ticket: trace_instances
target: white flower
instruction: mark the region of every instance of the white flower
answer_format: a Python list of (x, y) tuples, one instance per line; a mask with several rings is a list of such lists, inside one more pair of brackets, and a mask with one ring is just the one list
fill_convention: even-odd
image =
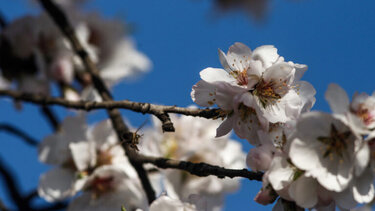
[(375, 96), (374, 94), (370, 96), (365, 93), (355, 93), (352, 99), (351, 103), (344, 89), (342, 89), (339, 85), (335, 84), (330, 84), (326, 92), (325, 97), (329, 104), (331, 109), (336, 115), (340, 116), (345, 121), (357, 132), (361, 134), (368, 135), (371, 130), (375, 128)]
[[(158, 119), (155, 122), (155, 127), (151, 129), (146, 130), (140, 144), (140, 150), (146, 154), (166, 157), (178, 160), (190, 161), (195, 163), (204, 162), (215, 165), (223, 166), (229, 168), (245, 168), (245, 155), (241, 149), (241, 145), (234, 140), (230, 140), (228, 136), (224, 136), (220, 138), (215, 138), (215, 131), (220, 123), (219, 121), (193, 117), (170, 115), (175, 127), (176, 133), (163, 133)], [(190, 194), (196, 194), (216, 197), (216, 204), (223, 193), (236, 190), (239, 185), (239, 181), (235, 179), (219, 179), (215, 176), (201, 177), (188, 174), (189, 173), (173, 170), (165, 170), (165, 183), (167, 194), (174, 198), (179, 198), (184, 201), (187, 201)]]
[(135, 178), (130, 177), (122, 170), (115, 166), (103, 166), (96, 169), (88, 179), (84, 187), (84, 192), (69, 204), (68, 211), (95, 211), (118, 210), (123, 206), (128, 210), (134, 210), (137, 208), (147, 210), (147, 199), (142, 189), (140, 182)]
[(369, 161), (369, 150), (367, 144), (363, 144), (363, 140), (354, 134), (352, 130), (341, 121), (328, 114), (316, 112), (310, 112), (301, 116), (297, 123), (297, 130), (295, 138), (292, 141), (290, 146), (289, 155), (294, 165), (305, 171), (307, 175), (311, 176), (317, 179), (319, 183), (326, 189), (337, 192), (342, 191), (347, 188), (354, 176), (362, 174)]
[(81, 189), (87, 178), (96, 168), (103, 166), (113, 166), (127, 173), (128, 177), (137, 178), (136, 173), (125, 156), (125, 152), (118, 143), (116, 135), (109, 120), (101, 122), (91, 129), (86, 126), (84, 115), (76, 117), (69, 117), (63, 121), (61, 129), (58, 133), (45, 138), (39, 148), (39, 159), (46, 164), (57, 165), (58, 167), (41, 176), (38, 191), (40, 195), (48, 201), (54, 201), (63, 199), (74, 195)]
[(256, 48), (253, 52), (245, 45), (241, 43), (236, 43), (229, 48), (227, 55), (219, 49), (219, 56), (224, 69), (214, 68), (207, 68), (201, 71), (200, 74), (202, 80), (193, 86), (191, 97), (198, 105), (207, 107), (215, 104), (222, 109), (227, 112), (227, 119), (217, 131), (217, 136), (225, 135), (233, 128), (239, 137), (248, 139), (251, 143), (255, 145), (259, 143), (257, 135), (258, 130), (268, 131), (269, 122), (274, 123), (284, 123), (288, 121), (296, 119), (301, 113), (309, 110), (315, 102), (315, 90), (310, 83), (299, 81), (306, 69), (306, 65), (301, 65), (290, 62), (284, 62), (284, 58), (279, 56), (275, 47), (269, 45)]
[(185, 203), (177, 199), (174, 199), (165, 195), (163, 195), (151, 203), (149, 211), (192, 211), (196, 211), (197, 210), (194, 205), (187, 203)]

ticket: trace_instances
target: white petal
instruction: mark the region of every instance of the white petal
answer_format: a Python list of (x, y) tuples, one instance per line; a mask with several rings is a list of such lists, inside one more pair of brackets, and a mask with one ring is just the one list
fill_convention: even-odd
[(150, 207), (150, 211), (196, 211), (196, 210), (195, 206), (185, 203), (184, 203), (177, 199), (173, 199), (167, 196), (161, 196), (152, 203)]
[(39, 180), (38, 193), (41, 197), (50, 202), (62, 200), (72, 196), (77, 192), (74, 188), (74, 184), (76, 180), (76, 176), (74, 171), (69, 169), (61, 168), (55, 168), (42, 175)]
[(200, 81), (192, 87), (191, 97), (194, 102), (201, 106), (205, 107), (209, 107), (214, 105), (215, 103), (214, 98), (215, 100), (216, 94), (216, 86), (203, 80)]
[(265, 68), (267, 68), (271, 66), (278, 60), (279, 56), (277, 53), (277, 49), (274, 46), (270, 45), (263, 45), (265, 46), (261, 46), (255, 49), (252, 54), (252, 59), (262, 61), (263, 64)]
[(235, 79), (231, 76), (230, 76), (228, 72), (227, 72), (223, 69), (217, 68), (213, 68), (209, 67), (201, 71), (200, 74), (201, 79), (209, 83), (218, 82), (222, 82), (235, 83)]
[(291, 183), (293, 179), (294, 173), (295, 173), (293, 169), (286, 159), (280, 156), (275, 156), (271, 164), (269, 171), (268, 179), (272, 186), (276, 191), (281, 190)]
[(318, 184), (315, 179), (314, 179), (310, 177), (300, 176), (299, 178), (290, 185), (289, 192), (290, 196), (294, 199), (297, 205), (302, 207), (305, 208), (311, 208), (315, 206), (317, 204), (318, 200), (317, 190)]
[(234, 123), (234, 117), (232, 116), (228, 117), (220, 124), (221, 125), (217, 128), (216, 133), (216, 137), (221, 137), (227, 134), (232, 130)]
[(335, 84), (330, 84), (325, 94), (325, 98), (329, 104), (331, 109), (333, 113), (342, 114), (348, 112), (349, 108), (349, 99), (344, 89), (342, 89), (339, 85)]
[(70, 149), (72, 154), (72, 157), (76, 167), (79, 171), (83, 171), (88, 169), (89, 168), (94, 166), (96, 161), (96, 151), (94, 143), (90, 141), (86, 141), (84, 142), (70, 143), (69, 146)]
[(353, 195), (355, 200), (359, 203), (369, 203), (373, 200), (374, 196), (374, 188), (373, 184), (374, 176), (371, 171), (369, 167), (359, 178), (355, 178), (353, 189)]
[(285, 81), (286, 84), (290, 84), (292, 82), (291, 79), (293, 79), (295, 71), (294, 67), (289, 64), (285, 62), (283, 62), (273, 65), (264, 72), (263, 77), (266, 82), (274, 81), (274, 82), (278, 83), (282, 83)]
[(359, 145), (360, 145), (358, 150), (356, 150), (355, 159), (355, 172), (356, 176), (359, 176), (364, 171), (368, 164), (370, 160), (370, 149), (367, 143), (367, 142), (360, 141)]

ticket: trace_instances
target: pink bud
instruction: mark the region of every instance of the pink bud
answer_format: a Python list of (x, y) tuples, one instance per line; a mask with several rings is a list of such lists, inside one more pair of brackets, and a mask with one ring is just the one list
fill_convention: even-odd
[(263, 205), (267, 205), (272, 203), (276, 200), (277, 196), (277, 195), (274, 191), (270, 186), (268, 186), (266, 187), (264, 189), (264, 187), (258, 192), (254, 199), (254, 201), (258, 203)]

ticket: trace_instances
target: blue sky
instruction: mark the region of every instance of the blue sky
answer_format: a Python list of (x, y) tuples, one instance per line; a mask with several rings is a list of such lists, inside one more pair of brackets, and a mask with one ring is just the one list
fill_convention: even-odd
[[(221, 14), (213, 12), (213, 0), (140, 0), (136, 1), (106, 0), (96, 0), (87, 5), (87, 10), (97, 10), (107, 17), (118, 17), (134, 25), (134, 37), (140, 50), (150, 57), (153, 63), (152, 71), (135, 82), (123, 83), (114, 88), (115, 99), (126, 99), (170, 105), (186, 106), (193, 103), (190, 97), (191, 86), (199, 80), (199, 72), (206, 67), (221, 67), (217, 54), (218, 47), (225, 52), (231, 44), (238, 41), (246, 44), (253, 49), (261, 45), (270, 44), (277, 46), (280, 55), (291, 61), (308, 65), (309, 69), (303, 79), (313, 84), (317, 91), (315, 110), (330, 111), (324, 99), (324, 93), (329, 83), (335, 82), (343, 86), (350, 96), (356, 91), (371, 93), (374, 89), (375, 68), (373, 62), (375, 53), (375, 1), (367, 0), (360, 1), (346, 0), (270, 0), (270, 11), (262, 22), (256, 22), (243, 12)], [(38, 163), (36, 149), (25, 145), (18, 139), (0, 132), (0, 155), (16, 173), (24, 191), (29, 191), (37, 187), (39, 174), (48, 168)], [(27, 131), (36, 138), (40, 139), (53, 132), (41, 116), (37, 107), (26, 103), (21, 111), (16, 111), (9, 100), (0, 100), (0, 122), (7, 122), (15, 124)], [(240, 192), (227, 196), (226, 210), (271, 210), (270, 206), (266, 207), (256, 204), (253, 199), (261, 184), (257, 182), (243, 181)], [(0, 9), (7, 19), (11, 20), (27, 13), (36, 13), (38, 9), (29, 5), (26, 0), (1, 0)], [(136, 126), (141, 124), (148, 116), (125, 111), (122, 113)], [(106, 118), (104, 111), (94, 112), (90, 119), (92, 123)], [(68, 112), (54, 106), (61, 118)], [(0, 183), (0, 199), (6, 199), (3, 189), (4, 185)], [(246, 152), (250, 149), (249, 143), (240, 139)]]

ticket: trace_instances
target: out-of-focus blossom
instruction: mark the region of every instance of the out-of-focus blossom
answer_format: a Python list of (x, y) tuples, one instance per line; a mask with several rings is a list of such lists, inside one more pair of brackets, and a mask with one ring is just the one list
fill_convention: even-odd
[[(3, 76), (8, 80), (16, 83), (19, 88), (23, 91), (49, 94), (49, 90), (50, 82), (56, 82), (62, 91), (69, 86), (71, 92), (84, 93), (80, 98), (87, 99), (84, 97), (93, 95), (92, 82), (90, 75), (85, 73), (85, 69), (81, 60), (74, 51), (70, 43), (60, 31), (56, 25), (47, 14), (39, 14), (41, 15), (21, 18), (16, 20), (5, 27), (1, 32), (0, 53), (2, 60), (0, 64)], [(125, 79), (130, 79), (148, 71), (151, 67), (151, 63), (147, 57), (136, 49), (134, 43), (127, 35), (126, 28), (124, 24), (116, 20), (107, 20), (96, 14), (92, 13), (79, 13), (76, 7), (63, 7), (72, 24), (78, 39), (87, 52), (92, 61), (97, 65), (99, 72), (107, 86), (110, 87)], [(77, 1), (58, 1), (65, 6)], [(99, 97), (91, 98), (98, 101)]]
[(356, 93), (353, 97), (351, 103), (344, 89), (342, 89), (339, 85), (335, 84), (330, 84), (326, 92), (325, 96), (330, 106), (333, 113), (342, 118), (346, 122), (351, 125), (354, 130), (360, 134), (367, 135), (375, 128), (375, 98), (374, 94), (370, 96), (365, 93)]
[(300, 114), (309, 110), (315, 102), (315, 90), (309, 82), (299, 81), (308, 66), (305, 65), (295, 64), (291, 62), (285, 62), (283, 57), (279, 56), (275, 47), (268, 45), (259, 47), (252, 51), (245, 45), (241, 43), (236, 43), (229, 48), (227, 55), (219, 49), (219, 54), (220, 60), (224, 69), (214, 68), (207, 68), (201, 71), (200, 74), (202, 80), (193, 86), (191, 97), (198, 105), (207, 107), (215, 104), (227, 113), (227, 118), (217, 130), (217, 136), (225, 135), (233, 128), (237, 135), (241, 138), (246, 138), (252, 145), (259, 145), (259, 140), (257, 134), (259, 130), (268, 131), (269, 123), (283, 123), (297, 119)]
[(102, 166), (111, 166), (120, 170), (126, 172), (127, 176), (133, 178), (138, 177), (135, 171), (131, 166), (125, 155), (124, 151), (117, 141), (117, 137), (111, 126), (109, 120), (101, 122), (91, 129), (86, 126), (84, 115), (76, 117), (69, 117), (63, 121), (60, 131), (52, 135), (45, 138), (39, 147), (39, 159), (44, 163), (58, 166), (41, 176), (38, 191), (39, 195), (49, 201), (54, 201), (61, 200), (74, 195), (82, 189), (90, 175), (98, 168)]
[(327, 189), (338, 192), (346, 189), (353, 178), (355, 174), (360, 175), (368, 164), (370, 156), (367, 144), (364, 144), (362, 139), (355, 134), (352, 130), (341, 121), (328, 114), (316, 112), (310, 112), (302, 116), (297, 123), (297, 131), (296, 136), (293, 140), (290, 147), (289, 155), (293, 163), (299, 168), (307, 172), (308, 174), (317, 179), (320, 184)]
[[(220, 123), (219, 121), (183, 116), (179, 117), (174, 115), (170, 116), (174, 124), (176, 133), (163, 133), (158, 119), (154, 123), (156, 127), (146, 130), (140, 146), (140, 150), (147, 154), (166, 157), (179, 160), (191, 161), (195, 163), (204, 162), (229, 168), (245, 168), (245, 155), (242, 151), (240, 144), (226, 136), (215, 138), (215, 130)], [(227, 192), (236, 190), (240, 182), (235, 179), (219, 179), (215, 176), (201, 177), (194, 176), (181, 171), (171, 170), (167, 170), (163, 172), (165, 176), (164, 182), (166, 191), (168, 195), (174, 198), (179, 198), (183, 201), (189, 201), (190, 194), (197, 194), (205, 198), (205, 202), (208, 210), (215, 209), (216, 210), (220, 209), (222, 201), (222, 196)]]
[[(151, 203), (149, 210), (150, 211), (194, 211), (198, 211), (198, 209), (196, 209), (195, 205), (190, 204), (185, 202), (180, 201), (179, 199), (175, 199), (170, 197), (166, 195), (163, 195)], [(136, 210), (139, 211), (143, 211), (141, 210)]]
[(138, 208), (147, 210), (147, 199), (142, 189), (142, 187), (138, 179), (133, 177), (129, 177), (124, 171), (112, 165), (107, 166), (102, 166), (96, 169), (88, 178), (83, 188), (83, 193), (72, 201), (69, 205), (67, 211), (95, 211), (118, 210), (123, 206), (128, 210), (134, 210)]

